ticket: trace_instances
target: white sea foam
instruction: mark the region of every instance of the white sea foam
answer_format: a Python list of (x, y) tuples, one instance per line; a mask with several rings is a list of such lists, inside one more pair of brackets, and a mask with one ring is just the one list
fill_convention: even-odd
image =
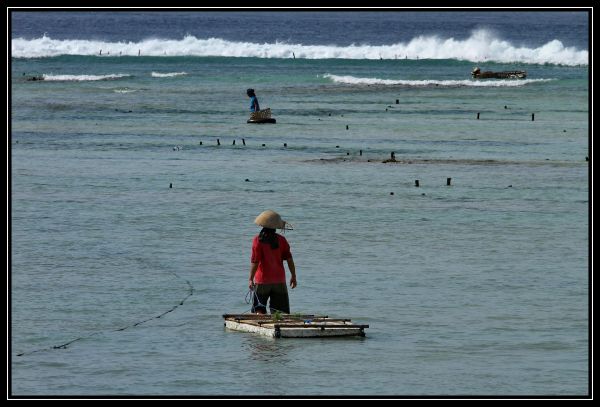
[(138, 91), (136, 89), (122, 88), (120, 89), (114, 89), (113, 92), (118, 93), (124, 94), (129, 93), (133, 93)]
[(157, 77), (161, 78), (166, 77), (174, 77), (187, 75), (187, 73), (185, 72), (176, 72), (164, 73), (152, 72), (151, 75), (153, 77)]
[(565, 46), (560, 40), (555, 39), (537, 48), (518, 46), (500, 38), (489, 30), (481, 29), (472, 32), (471, 36), (466, 39), (443, 38), (436, 36), (418, 36), (405, 43), (401, 42), (389, 45), (352, 44), (348, 46), (291, 44), (283, 42), (268, 43), (234, 42), (216, 38), (200, 39), (189, 35), (180, 40), (164, 39), (148, 39), (138, 42), (108, 42), (89, 40), (55, 40), (45, 35), (36, 39), (14, 38), (11, 43), (12, 56), (18, 58), (50, 57), (65, 55), (158, 56), (211, 56), (234, 57), (283, 58), (327, 59), (334, 58), (351, 59), (452, 59), (476, 62), (486, 62), (546, 64), (553, 64), (574, 66), (581, 65), (588, 65), (588, 51)]
[(89, 81), (112, 80), (117, 79), (125, 77), (129, 77), (131, 75), (121, 74), (99, 75), (58, 75), (44, 74), (42, 78), (46, 81)]
[(446, 87), (516, 87), (539, 82), (547, 82), (555, 79), (522, 79), (508, 80), (504, 79), (498, 80), (477, 80), (473, 79), (463, 80), (413, 80), (365, 78), (350, 76), (343, 76), (328, 74), (322, 76), (331, 80), (335, 83), (349, 84), (354, 85), (389, 85), (413, 87), (439, 86)]

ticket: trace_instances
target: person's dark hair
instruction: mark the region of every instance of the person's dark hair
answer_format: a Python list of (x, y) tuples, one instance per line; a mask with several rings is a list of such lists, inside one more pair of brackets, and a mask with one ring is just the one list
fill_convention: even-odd
[(254, 89), (247, 89), (247, 95), (250, 96), (255, 96), (255, 92)]
[(277, 249), (279, 246), (279, 244), (275, 229), (265, 228), (263, 228), (259, 234), (259, 242), (266, 243), (270, 244), (272, 249)]

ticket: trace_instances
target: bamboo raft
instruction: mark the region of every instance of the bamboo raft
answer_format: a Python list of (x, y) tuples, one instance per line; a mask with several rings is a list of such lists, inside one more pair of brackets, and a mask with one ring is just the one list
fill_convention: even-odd
[(282, 314), (280, 319), (275, 319), (273, 315), (249, 314), (223, 314), (225, 328), (239, 331), (255, 333), (270, 337), (279, 338), (290, 338), (313, 337), (365, 336), (364, 329), (369, 327), (369, 325), (353, 324), (350, 319), (338, 318), (329, 318), (328, 316), (306, 315)]

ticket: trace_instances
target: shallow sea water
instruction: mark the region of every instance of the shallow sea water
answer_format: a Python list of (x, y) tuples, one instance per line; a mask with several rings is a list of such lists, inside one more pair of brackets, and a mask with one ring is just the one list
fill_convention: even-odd
[[(11, 386), (13, 395), (172, 395), (176, 396), (323, 395), (586, 395), (588, 390), (588, 255), (589, 251), (588, 66), (524, 64), (532, 82), (459, 84), (444, 81), (468, 81), (473, 62), (452, 60), (292, 59), (220, 56), (136, 57), (60, 56), (11, 60)], [(225, 330), (221, 314), (248, 312), (251, 306), (244, 301), (255, 215), (273, 208), (296, 227), (286, 233), (297, 266), (298, 287), (290, 292), (292, 312), (325, 314), (369, 325), (366, 338), (276, 340)], [(247, 125), (245, 88), (255, 86), (262, 107), (271, 107), (277, 125)], [(79, 76), (76, 80), (24, 81), (21, 73)], [(108, 80), (91, 80), (83, 75), (127, 75)], [(489, 63), (490, 69), (511, 69), (511, 64)], [(394, 151), (397, 163), (381, 163)], [(407, 80), (413, 82), (388, 84), (380, 80)]]

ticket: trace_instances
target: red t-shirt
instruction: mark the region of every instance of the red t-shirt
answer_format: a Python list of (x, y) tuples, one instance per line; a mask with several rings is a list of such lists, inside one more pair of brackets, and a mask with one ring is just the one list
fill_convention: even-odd
[(272, 249), (270, 244), (259, 242), (258, 235), (254, 237), (252, 245), (251, 263), (258, 263), (258, 268), (253, 281), (258, 284), (266, 284), (285, 283), (286, 279), (283, 261), (292, 257), (289, 244), (283, 236), (276, 234), (279, 244), (278, 249)]

